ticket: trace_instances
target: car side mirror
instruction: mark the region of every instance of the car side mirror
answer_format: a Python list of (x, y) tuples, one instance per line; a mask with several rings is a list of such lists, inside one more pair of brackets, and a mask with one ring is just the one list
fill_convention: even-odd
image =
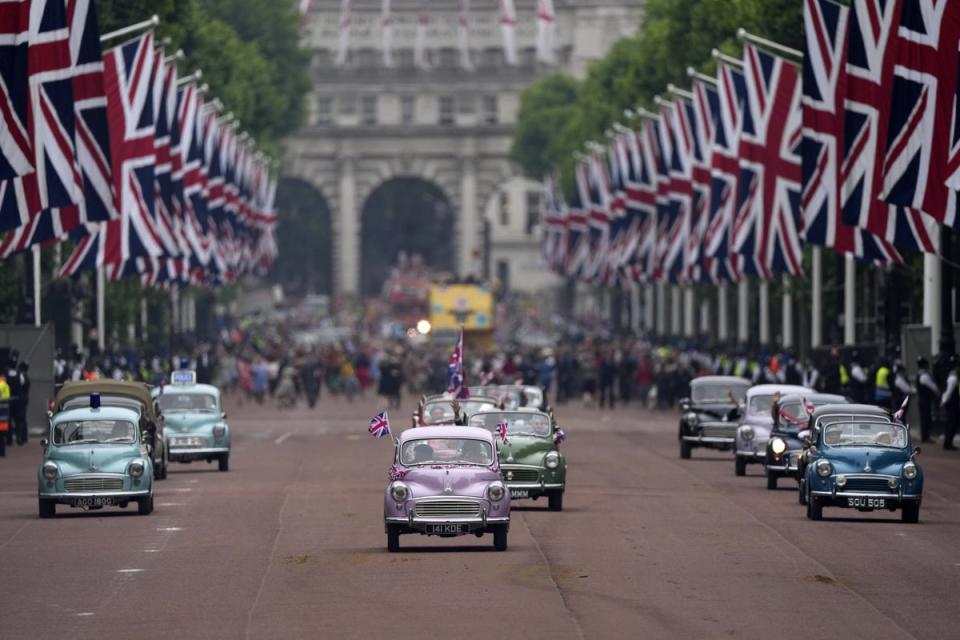
[(227, 420), (228, 415), (226, 412), (222, 412), (221, 414), (221, 418), (225, 420), (226, 418)]
[(690, 408), (690, 398), (684, 398), (679, 401), (680, 410), (684, 412), (688, 411)]
[(42, 451), (46, 452), (49, 443), (47, 438), (43, 438), (40, 442), (41, 447)]
[(915, 457), (921, 453), (921, 448), (919, 447), (915, 447), (917, 448), (914, 448), (911, 454), (911, 458)]

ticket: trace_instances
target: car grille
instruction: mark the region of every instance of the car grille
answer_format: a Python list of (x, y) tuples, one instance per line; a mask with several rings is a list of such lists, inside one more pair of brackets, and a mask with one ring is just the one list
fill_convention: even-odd
[[(509, 482), (523, 483), (538, 482), (539, 480), (539, 471), (536, 469), (505, 469), (503, 472), (503, 477)], [(511, 476), (507, 474), (513, 474)]]
[(730, 426), (704, 426), (702, 430), (702, 435), (706, 437), (714, 437), (735, 438), (736, 425), (732, 425)]
[(789, 452), (788, 463), (789, 468), (798, 468), (800, 458), (801, 454), (800, 452)]
[(433, 518), (438, 517), (478, 517), (480, 514), (480, 507), (479, 503), (471, 501), (455, 500), (437, 500), (433, 501), (418, 502), (416, 506), (416, 515), (419, 517)]
[(68, 492), (88, 492), (111, 491), (121, 490), (123, 487), (123, 478), (88, 477), (83, 478), (69, 478), (64, 480), (64, 489)]
[(891, 493), (887, 478), (881, 477), (870, 478), (868, 477), (848, 477), (845, 485), (842, 489), (843, 492), (868, 492)]

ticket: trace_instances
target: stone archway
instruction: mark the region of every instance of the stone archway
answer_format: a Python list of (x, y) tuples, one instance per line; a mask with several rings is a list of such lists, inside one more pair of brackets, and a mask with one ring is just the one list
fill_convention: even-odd
[(281, 212), (277, 226), (277, 239), (279, 253), (271, 271), (271, 281), (282, 285), (287, 292), (297, 294), (316, 293), (331, 294), (333, 290), (333, 232), (330, 206), (325, 196), (318, 188), (299, 178), (284, 177), (279, 180), (277, 191), (277, 210)]
[(457, 268), (457, 250), (454, 233), (456, 215), (450, 197), (436, 184), (419, 177), (393, 177), (374, 188), (364, 202), (361, 212), (361, 230), (360, 291), (363, 295), (376, 296), (380, 294), (383, 284), (401, 253), (410, 256), (419, 255), (431, 270), (456, 272)]

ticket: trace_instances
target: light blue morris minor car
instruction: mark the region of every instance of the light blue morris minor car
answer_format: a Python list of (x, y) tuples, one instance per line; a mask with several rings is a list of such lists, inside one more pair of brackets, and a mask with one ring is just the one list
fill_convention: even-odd
[(909, 523), (918, 523), (924, 482), (922, 469), (914, 460), (920, 449), (912, 449), (910, 431), (900, 422), (868, 418), (860, 416), (821, 422), (817, 430), (816, 439), (811, 448), (811, 459), (806, 468), (803, 486), (806, 493), (807, 517), (813, 520), (821, 520), (824, 506), (850, 508), (865, 511), (901, 509), (902, 521)]
[(40, 518), (54, 517), (58, 503), (89, 510), (110, 506), (126, 507), (130, 502), (137, 502), (139, 515), (149, 515), (153, 510), (153, 492), (154, 470), (145, 440), (149, 436), (139, 428), (140, 413), (130, 408), (100, 406), (99, 395), (92, 394), (89, 406), (64, 410), (51, 417), (48, 439), (43, 439), (43, 460), (38, 471), (38, 505)]
[(153, 389), (153, 396), (164, 416), (166, 441), (169, 461), (187, 463), (203, 459), (209, 463), (216, 460), (220, 471), (228, 471), (231, 443), (229, 427), (225, 421), (227, 416), (223, 411), (219, 389), (211, 385), (197, 383), (195, 371), (174, 371), (171, 375), (171, 384)]

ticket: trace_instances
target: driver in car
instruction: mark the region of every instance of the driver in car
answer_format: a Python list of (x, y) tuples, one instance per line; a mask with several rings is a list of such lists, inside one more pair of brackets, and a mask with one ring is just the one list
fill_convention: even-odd
[(462, 456), (464, 461), (473, 464), (483, 464), (487, 461), (487, 457), (483, 443), (476, 441), (468, 441), (464, 443), (462, 450)]

